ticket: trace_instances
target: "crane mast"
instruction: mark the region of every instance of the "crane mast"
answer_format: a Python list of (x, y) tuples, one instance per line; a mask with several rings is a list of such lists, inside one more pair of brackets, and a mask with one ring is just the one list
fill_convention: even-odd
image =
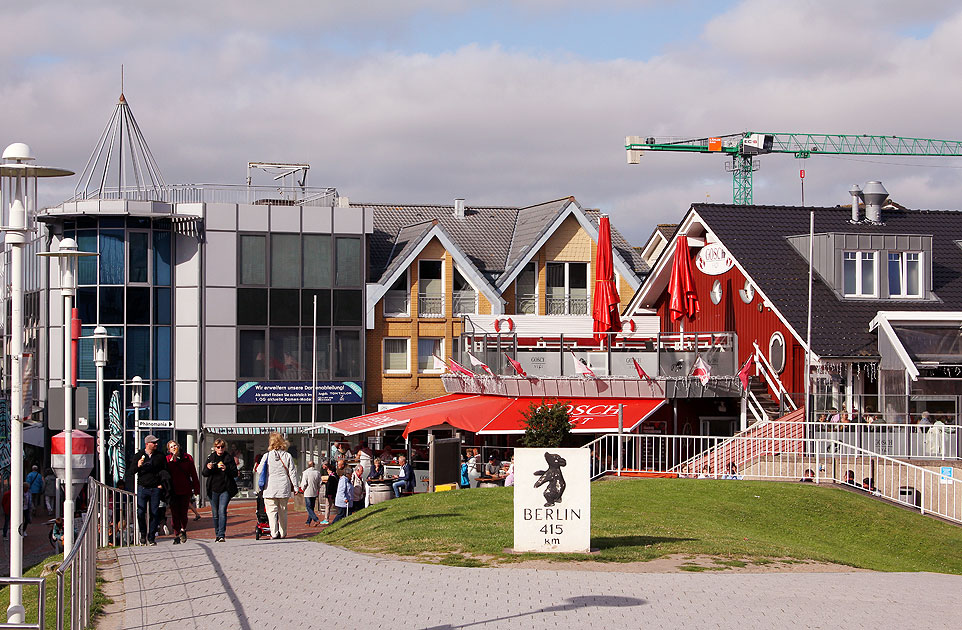
[(806, 159), (818, 154), (935, 157), (962, 157), (962, 141), (878, 135), (745, 132), (736, 134), (699, 138), (684, 138), (627, 136), (625, 146), (629, 164), (638, 164), (644, 151), (704, 153), (720, 153), (732, 159), (725, 167), (733, 176), (733, 203), (737, 205), (753, 204), (753, 172), (759, 168), (754, 156), (773, 153), (791, 153), (797, 158)]

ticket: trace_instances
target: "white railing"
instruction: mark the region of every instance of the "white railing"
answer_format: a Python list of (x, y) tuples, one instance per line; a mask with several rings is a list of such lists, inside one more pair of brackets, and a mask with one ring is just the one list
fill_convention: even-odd
[(621, 436), (610, 434), (602, 436), (585, 446), (591, 450), (591, 474), (593, 479), (610, 474), (652, 475), (681, 478), (787, 480), (841, 483), (875, 495), (962, 524), (962, 481), (925, 468), (832, 439), (796, 437), (727, 437), (625, 434)]
[(27, 587), (36, 587), (38, 598), (38, 619), (36, 623), (28, 622), (25, 616), (23, 623), (0, 623), (0, 628), (14, 630), (44, 630), (45, 626), (46, 604), (46, 578), (32, 578), (22, 577), (18, 578), (4, 577), (0, 577), (0, 584), (9, 587), (13, 585), (19, 585), (25, 594)]
[(444, 317), (444, 295), (420, 293), (418, 296), (418, 314), (422, 317)]
[(755, 364), (771, 390), (778, 398), (781, 406), (783, 400), (793, 411), (798, 408), (779, 378), (777, 372), (773, 367), (760, 349), (756, 342), (753, 342), (755, 357)]
[(960, 459), (960, 427), (953, 425), (942, 425), (850, 423), (807, 422), (809, 423), (792, 423), (805, 426), (807, 437), (835, 440), (848, 445), (890, 457), (915, 459), (956, 460)]

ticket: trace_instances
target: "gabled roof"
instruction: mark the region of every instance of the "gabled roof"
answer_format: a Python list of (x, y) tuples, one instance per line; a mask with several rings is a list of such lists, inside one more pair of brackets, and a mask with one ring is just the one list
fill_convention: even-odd
[[(813, 291), (812, 326), (812, 351), (820, 357), (874, 357), (878, 355), (876, 333), (869, 330), (869, 324), (881, 310), (948, 311), (962, 310), (962, 249), (955, 242), (962, 234), (962, 212), (913, 210), (887, 208), (883, 210), (883, 224), (851, 223), (850, 207), (814, 208), (816, 233), (847, 233), (931, 235), (933, 239), (933, 290), (939, 301), (899, 300), (895, 299), (849, 300), (840, 297), (816, 275)], [(799, 338), (804, 339), (807, 323), (807, 261), (789, 242), (786, 237), (808, 234), (810, 208), (786, 206), (747, 206), (708, 204), (694, 204), (680, 226), (685, 229), (693, 222), (700, 223), (726, 247), (739, 266), (785, 322), (794, 329)], [(663, 252), (655, 266), (660, 275), (669, 264), (674, 249), (670, 247)], [(632, 308), (659, 283), (653, 274), (638, 293), (639, 300), (633, 300)], [(885, 272), (885, 261), (879, 261), (880, 274)]]

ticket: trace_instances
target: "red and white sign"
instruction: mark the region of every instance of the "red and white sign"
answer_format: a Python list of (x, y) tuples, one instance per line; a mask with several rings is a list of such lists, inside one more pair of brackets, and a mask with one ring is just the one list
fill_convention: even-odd
[[(664, 399), (575, 398), (561, 400), (566, 406), (572, 425), (572, 433), (606, 433), (618, 431), (618, 403), (624, 404), (624, 431), (631, 431), (638, 427), (644, 420), (665, 403)], [(509, 407), (495, 417), (480, 430), (478, 434), (523, 434), (525, 430), (524, 420), (521, 412), (529, 409), (532, 403), (552, 405), (554, 401), (533, 397), (520, 397), (513, 400)]]
[(734, 264), (733, 258), (724, 246), (719, 243), (711, 243), (702, 248), (697, 255), (695, 259), (695, 265), (698, 270), (707, 275), (719, 275), (724, 273), (733, 268)]
[[(75, 429), (72, 433), (72, 463), (75, 498), (81, 487), (86, 483), (89, 476), (94, 467), (95, 459), (95, 439), (86, 433)], [(51, 466), (59, 479), (64, 480), (66, 471), (67, 461), (65, 453), (66, 449), (66, 431), (53, 436), (51, 443)]]

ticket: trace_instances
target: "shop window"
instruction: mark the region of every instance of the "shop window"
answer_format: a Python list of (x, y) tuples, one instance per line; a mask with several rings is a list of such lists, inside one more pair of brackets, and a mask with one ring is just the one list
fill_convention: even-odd
[(336, 326), (361, 326), (363, 313), (362, 300), (362, 294), (360, 290), (335, 290), (333, 293), (333, 324)]
[(383, 370), (387, 373), (406, 373), (410, 371), (409, 352), (409, 346), (410, 340), (407, 338), (385, 338), (383, 341)]
[(83, 323), (97, 323), (97, 291), (96, 287), (79, 287), (77, 290), (76, 304), (80, 318)]
[(335, 378), (352, 379), (361, 377), (361, 343), (360, 330), (336, 330), (334, 334), (334, 352)]
[(336, 286), (360, 286), (362, 269), (364, 265), (361, 255), (360, 238), (337, 237), (336, 242)]
[(267, 423), (267, 405), (237, 405), (236, 410), (236, 420), (238, 424), (253, 423)]
[(916, 252), (889, 252), (888, 259), (889, 294), (893, 297), (921, 297), (921, 276), (920, 253)]
[(268, 289), (237, 288), (237, 321), (238, 325), (248, 325), (252, 326), (263, 325), (267, 326), (268, 320)]
[(515, 311), (519, 314), (537, 314), (538, 301), (537, 290), (537, 264), (534, 262), (527, 263), (519, 274), (515, 282)]
[(240, 285), (267, 285), (266, 260), (266, 236), (260, 235), (241, 234), (240, 239)]
[(105, 328), (109, 337), (107, 341), (107, 355), (108, 361), (104, 370), (104, 379), (124, 379), (123, 367), (124, 363), (124, 349), (125, 347), (123, 335), (124, 329), (120, 326), (109, 326)]
[(854, 297), (876, 297), (876, 253), (865, 251), (845, 251), (843, 255), (843, 292), (845, 296)]
[(171, 290), (168, 288), (154, 288), (154, 302), (153, 315), (155, 324), (171, 324)]
[(153, 383), (153, 392), (154, 394), (152, 398), (153, 418), (159, 420), (171, 420), (171, 385), (170, 381), (158, 381)]
[(266, 351), (264, 330), (240, 330), (239, 335), (238, 354), (239, 358), (238, 373), (239, 378), (263, 379), (265, 375), (265, 363)]
[(428, 338), (422, 337), (418, 339), (418, 358), (418, 371), (422, 373), (440, 373), (445, 370), (435, 368), (434, 363), (434, 355), (443, 358), (443, 338)]
[(295, 404), (273, 404), (267, 405), (268, 411), (268, 422), (275, 424), (292, 424), (300, 422), (300, 406)]
[(327, 235), (318, 235), (304, 234), (303, 239), (303, 286), (307, 288), (323, 288), (330, 287), (332, 276), (331, 237)]
[(100, 305), (99, 324), (122, 324), (124, 317), (124, 287), (106, 287), (102, 286), (99, 290), (100, 294)]
[(128, 281), (132, 283), (144, 283), (148, 282), (148, 238), (149, 234), (145, 232), (128, 232), (129, 254)]
[(331, 421), (334, 422), (358, 416), (363, 414), (362, 407), (360, 404), (337, 404), (331, 406)]
[(301, 251), (300, 234), (272, 234), (271, 239), (270, 255), (271, 259), (271, 279), (270, 283), (272, 287), (297, 288), (301, 287)]
[(135, 376), (140, 376), (145, 380), (152, 378), (150, 371), (150, 328), (145, 326), (132, 327), (128, 326), (126, 332), (127, 359), (126, 366), (126, 379), (131, 379)]
[(170, 370), (171, 362), (171, 329), (167, 326), (158, 326), (153, 328), (153, 368), (154, 372), (153, 377), (156, 379), (171, 379), (171, 374)]
[[(326, 328), (318, 328), (316, 344), (317, 358), (316, 362), (317, 370), (317, 377), (318, 381), (330, 379), (330, 330)], [(301, 333), (302, 380), (312, 380), (311, 373), (311, 367), (314, 363), (314, 337), (312, 328), (302, 328)]]

